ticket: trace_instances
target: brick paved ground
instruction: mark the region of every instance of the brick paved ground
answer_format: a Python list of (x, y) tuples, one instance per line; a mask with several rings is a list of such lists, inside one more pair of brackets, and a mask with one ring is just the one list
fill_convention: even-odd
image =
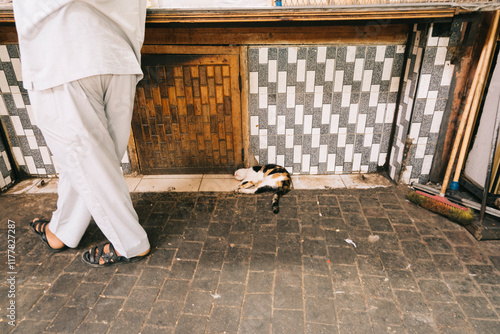
[[(7, 218), (16, 222), (16, 323), (13, 333), (319, 333), (500, 333), (500, 241), (476, 241), (464, 228), (409, 203), (403, 198), (407, 188), (394, 187), (368, 190), (334, 190), (316, 191), (296, 190), (283, 197), (280, 215), (271, 214), (270, 195), (248, 196), (225, 193), (194, 193), (134, 194), (133, 198), (141, 219), (151, 238), (154, 251), (148, 259), (140, 263), (100, 269), (87, 268), (80, 260), (80, 253), (90, 245), (104, 238), (93, 224), (78, 248), (53, 255), (28, 230), (28, 221), (36, 215), (49, 217), (55, 205), (56, 195), (0, 195), (2, 271), (2, 283), (6, 281)], [(7, 323), (9, 284), (3, 284), (0, 289), (1, 316), (0, 333), (13, 331)], [(357, 247), (345, 241), (351, 239)]]

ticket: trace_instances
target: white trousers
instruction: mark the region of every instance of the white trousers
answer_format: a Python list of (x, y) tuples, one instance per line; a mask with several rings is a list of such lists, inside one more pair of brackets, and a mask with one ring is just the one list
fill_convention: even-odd
[(60, 171), (59, 177), (57, 210), (53, 212), (49, 228), (68, 247), (76, 247), (84, 234), (92, 217), (102, 232), (120, 254), (126, 257), (132, 257), (147, 251), (150, 246), (146, 233), (138, 221), (138, 217), (133, 207), (128, 188), (120, 168), (121, 159), (125, 153), (129, 139), (136, 84), (136, 75), (99, 75), (78, 80), (46, 90), (36, 91), (29, 91), (36, 123), (41, 130)]

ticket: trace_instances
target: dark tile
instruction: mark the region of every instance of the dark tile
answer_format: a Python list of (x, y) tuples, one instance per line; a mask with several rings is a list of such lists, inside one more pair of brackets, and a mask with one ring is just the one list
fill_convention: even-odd
[(271, 294), (246, 294), (244, 300), (243, 307), (242, 316), (246, 318), (259, 318), (270, 319), (272, 310), (272, 298)]
[(208, 322), (208, 318), (204, 316), (200, 316), (183, 314), (179, 319), (174, 333), (178, 334), (191, 333), (204, 333)]
[(212, 296), (210, 292), (198, 291), (189, 291), (186, 300), (184, 308), (183, 313), (208, 316), (210, 313), (211, 308), (214, 297)]
[(286, 334), (296, 332), (300, 333), (304, 332), (304, 317), (302, 311), (286, 310), (275, 310), (273, 316), (272, 322), (273, 326), (271, 327), (273, 328), (272, 333), (275, 334)]
[(456, 299), (458, 303), (467, 317), (470, 318), (493, 319), (499, 319), (495, 312), (489, 304), (486, 298), (482, 297), (474, 296), (457, 296)]
[(421, 290), (426, 300), (430, 301), (439, 302), (450, 302), (454, 301), (453, 296), (446, 283), (442, 281), (436, 280), (419, 280), (418, 283)]
[(240, 315), (240, 308), (232, 308), (219, 306), (215, 306), (212, 311), (210, 315), (209, 323), (207, 327), (207, 333), (222, 333), (224, 332), (235, 333), (238, 331), (238, 327)]
[(422, 295), (418, 292), (401, 290), (402, 291), (394, 291), (398, 299), (400, 307), (403, 312), (422, 314), (428, 314), (429, 310), (424, 300)]
[(306, 322), (312, 322), (319, 323), (328, 324), (332, 325), (337, 323), (336, 316), (335, 303), (333, 299), (322, 297), (306, 297), (305, 302), (305, 306)]
[(362, 311), (342, 310), (338, 310), (339, 328), (339, 333), (345, 333), (362, 334), (371, 333), (372, 331), (371, 325), (368, 316), (366, 312)]

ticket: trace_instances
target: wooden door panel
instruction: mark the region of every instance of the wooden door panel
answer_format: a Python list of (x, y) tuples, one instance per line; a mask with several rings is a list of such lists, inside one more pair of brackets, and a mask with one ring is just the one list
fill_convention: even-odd
[(142, 62), (144, 77), (137, 87), (137, 95), (132, 128), (138, 157), (138, 163), (143, 174), (228, 172), (242, 166), (242, 147), (241, 114), (239, 84), (239, 59), (237, 55), (143, 55)]

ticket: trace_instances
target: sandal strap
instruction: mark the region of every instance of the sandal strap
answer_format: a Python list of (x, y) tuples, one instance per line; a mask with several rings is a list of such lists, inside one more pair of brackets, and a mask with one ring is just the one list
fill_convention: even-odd
[[(121, 258), (116, 255), (116, 251), (111, 243), (104, 243), (97, 246), (92, 247), (89, 251), (89, 261), (94, 264), (100, 264), (100, 259), (102, 258), (105, 264), (112, 262), (115, 262)], [(109, 250), (108, 252), (104, 252), (104, 247), (109, 244)]]

